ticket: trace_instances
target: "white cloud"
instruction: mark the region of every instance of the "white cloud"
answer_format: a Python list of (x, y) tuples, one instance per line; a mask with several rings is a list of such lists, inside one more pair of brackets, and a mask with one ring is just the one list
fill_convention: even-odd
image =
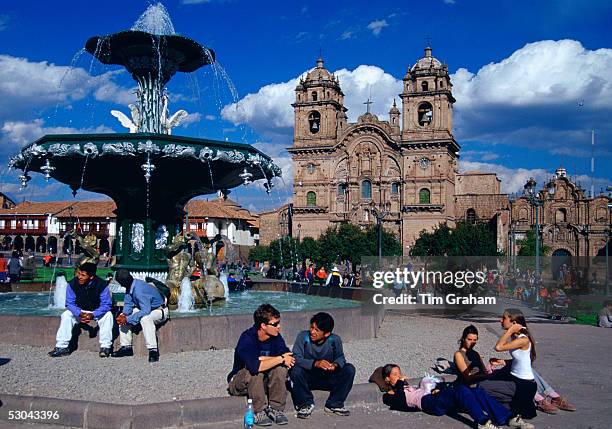
[(134, 96), (130, 94), (131, 90), (122, 88), (111, 81), (118, 72), (108, 72), (98, 76), (92, 76), (81, 68), (56, 65), (45, 61), (39, 62), (32, 62), (25, 58), (14, 57), (7, 55), (0, 55), (0, 110), (0, 119), (12, 119), (21, 118), (24, 112), (32, 111), (36, 109), (55, 106), (59, 104), (67, 104), (84, 98), (92, 93), (97, 100), (125, 104), (134, 100)]
[(215, 115), (207, 114), (205, 117), (206, 120), (213, 121), (217, 119), (217, 117)]
[[(291, 105), (295, 100), (295, 88), (299, 81), (297, 77), (286, 82), (269, 84), (263, 87), (255, 94), (249, 94), (237, 102), (223, 107), (221, 114), (223, 118), (235, 124), (247, 124), (263, 136), (277, 141), (282, 139), (286, 147), (291, 145), (294, 121), (294, 113)], [(335, 74), (339, 79), (342, 90), (345, 94), (345, 105), (348, 109), (349, 120), (353, 122), (357, 120), (358, 116), (365, 112), (364, 102), (369, 98), (371, 89), (373, 101), (372, 112), (382, 117), (386, 116), (394, 98), (401, 92), (402, 82), (375, 66), (362, 65), (351, 71), (344, 69), (337, 70)]]
[(45, 127), (43, 119), (36, 119), (28, 122), (22, 121), (8, 121), (4, 123), (0, 129), (2, 133), (2, 137), (1, 141), (8, 144), (13, 145), (15, 150), (29, 143), (30, 143), (47, 134), (72, 134), (83, 133), (87, 134), (92, 133), (106, 133), (115, 132), (111, 128), (104, 126), (91, 127), (78, 129), (70, 127)]
[(355, 38), (355, 33), (354, 31), (346, 30), (348, 31), (344, 31), (340, 36), (341, 41), (342, 40), (346, 40), (350, 39)]
[(388, 27), (389, 25), (386, 20), (382, 19), (384, 20), (377, 20), (370, 22), (367, 26), (368, 29), (372, 31), (372, 32), (375, 36), (379, 36), (383, 28)]
[(578, 101), (585, 99), (595, 107), (612, 107), (612, 76), (608, 73), (612, 68), (612, 49), (586, 50), (579, 41), (569, 40), (556, 41), (547, 40), (528, 44), (500, 62), (488, 64), (474, 74), (463, 68), (458, 69), (452, 77), (454, 86), (454, 94), (457, 99), (457, 108), (474, 108), (485, 104), (499, 104), (507, 106), (543, 106), (554, 104), (567, 103), (574, 107)]
[[(475, 170), (485, 172), (496, 173), (501, 182), (501, 192), (510, 194), (521, 193), (525, 184), (529, 178), (533, 177), (537, 183), (538, 189), (544, 185), (553, 175), (551, 171), (544, 169), (510, 168), (500, 164), (460, 160), (459, 163), (460, 172), (472, 171)], [(568, 171), (571, 180), (575, 183), (580, 184), (587, 192), (590, 191), (591, 177), (587, 175), (573, 175)], [(597, 177), (594, 177), (593, 182), (595, 193), (599, 192), (600, 188), (605, 188), (609, 183), (609, 179)]]
[(194, 123), (200, 122), (202, 118), (202, 115), (198, 112), (193, 112), (195, 113), (190, 113), (181, 121), (179, 126), (184, 126), (186, 127)]

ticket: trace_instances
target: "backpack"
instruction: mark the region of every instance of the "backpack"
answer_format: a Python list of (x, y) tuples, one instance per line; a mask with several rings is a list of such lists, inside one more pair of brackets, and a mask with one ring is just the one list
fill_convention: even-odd
[(154, 278), (150, 277), (146, 277), (145, 280), (146, 282), (151, 284), (156, 287), (157, 290), (160, 294), (165, 300), (166, 304), (168, 304), (170, 299), (171, 291), (169, 287), (167, 285), (160, 281)]

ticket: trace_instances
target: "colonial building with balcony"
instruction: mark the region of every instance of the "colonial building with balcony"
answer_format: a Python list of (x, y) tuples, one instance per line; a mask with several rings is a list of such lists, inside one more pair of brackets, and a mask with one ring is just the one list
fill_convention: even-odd
[[(116, 234), (116, 226), (115, 203), (109, 199), (101, 201), (87, 201), (23, 202), (11, 208), (0, 209), (0, 242), (4, 251), (13, 249), (29, 252), (47, 253), (63, 255), (79, 253), (79, 243), (66, 234), (77, 227), (84, 235), (93, 234), (98, 238), (98, 249), (101, 255), (110, 255)], [(236, 247), (238, 258), (248, 254), (246, 247), (257, 245), (259, 238), (259, 218), (230, 200), (216, 199), (211, 201), (203, 200), (191, 200), (185, 208), (185, 217), (183, 221), (183, 228), (196, 233), (201, 237), (206, 236), (210, 238), (220, 234)]]

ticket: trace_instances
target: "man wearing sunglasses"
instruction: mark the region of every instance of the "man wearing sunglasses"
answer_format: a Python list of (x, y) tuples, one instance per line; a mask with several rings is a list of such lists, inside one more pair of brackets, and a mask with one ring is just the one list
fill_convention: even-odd
[(280, 333), (280, 312), (270, 304), (261, 304), (254, 313), (254, 326), (242, 332), (235, 349), (233, 367), (227, 378), (229, 384), (228, 391), (231, 396), (246, 396), (252, 400), (255, 414), (255, 426), (270, 426), (273, 422), (280, 425), (288, 424), (288, 420), (284, 413), (286, 401), (286, 381), (288, 369), (294, 366), (295, 360)]

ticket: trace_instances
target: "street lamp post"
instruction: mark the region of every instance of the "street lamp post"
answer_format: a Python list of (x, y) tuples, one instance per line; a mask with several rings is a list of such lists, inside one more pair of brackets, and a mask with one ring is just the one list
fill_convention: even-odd
[(605, 285), (606, 295), (610, 295), (609, 284), (609, 253), (608, 246), (610, 235), (610, 229), (606, 227), (605, 232), (606, 240), (605, 247), (606, 269), (606, 274)]
[(390, 213), (383, 209), (376, 208), (373, 205), (370, 209), (371, 214), (376, 218), (377, 232), (378, 244), (377, 244), (379, 267), (381, 266), (382, 254), (382, 220)]
[[(540, 276), (540, 234), (539, 211), (539, 207), (543, 206), (545, 202), (545, 199), (542, 194), (538, 192), (536, 194), (536, 181), (531, 177), (524, 186), (525, 194), (529, 202), (535, 209), (535, 230), (536, 250), (535, 248), (536, 256), (535, 278), (536, 290), (536, 299), (538, 299), (540, 291), (540, 285), (541, 281)], [(555, 182), (550, 182), (547, 187), (548, 189), (548, 195), (550, 198), (554, 197), (555, 189)]]

